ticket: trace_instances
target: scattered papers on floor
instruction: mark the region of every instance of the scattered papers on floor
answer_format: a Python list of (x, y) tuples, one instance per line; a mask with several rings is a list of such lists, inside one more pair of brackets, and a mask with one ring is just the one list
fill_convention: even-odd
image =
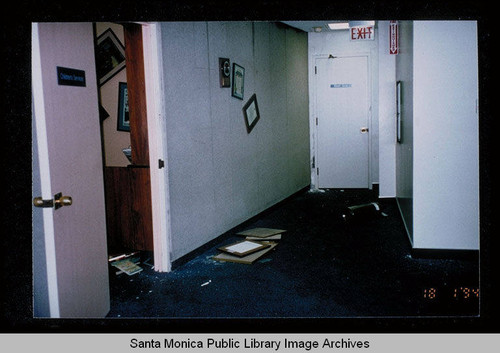
[(127, 258), (127, 259), (118, 260), (111, 263), (111, 265), (117, 268), (123, 272), (130, 276), (138, 273), (144, 270), (143, 269), (143, 268), (138, 265), (134, 260), (139, 261), (139, 259), (131, 259)]

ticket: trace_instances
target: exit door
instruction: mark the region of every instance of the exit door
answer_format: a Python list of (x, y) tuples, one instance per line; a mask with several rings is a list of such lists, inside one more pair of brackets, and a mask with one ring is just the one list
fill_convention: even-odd
[(316, 105), (318, 122), (317, 123), (317, 168), (318, 188), (369, 188), (369, 128), (370, 100), (368, 80), (368, 56), (346, 56), (316, 59)]

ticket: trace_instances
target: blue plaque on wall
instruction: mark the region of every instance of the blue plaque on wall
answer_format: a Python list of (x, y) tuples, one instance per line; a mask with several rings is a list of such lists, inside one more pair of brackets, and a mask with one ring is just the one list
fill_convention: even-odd
[(73, 86), (86, 87), (85, 71), (71, 68), (59, 67), (58, 65), (57, 70), (57, 77), (59, 86), (60, 85)]

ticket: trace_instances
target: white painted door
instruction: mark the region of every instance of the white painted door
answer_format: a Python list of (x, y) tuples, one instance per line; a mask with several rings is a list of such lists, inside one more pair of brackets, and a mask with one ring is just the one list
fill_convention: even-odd
[(369, 119), (370, 107), (368, 79), (368, 56), (346, 56), (327, 59), (316, 59), (316, 102), (318, 123), (317, 128), (318, 142), (317, 163), (318, 187), (323, 188), (369, 188)]
[(36, 127), (36, 140), (32, 142), (37, 145), (41, 185), (41, 196), (44, 200), (54, 199), (54, 195), (58, 193), (72, 198), (72, 204), (58, 208), (52, 207), (42, 208), (34, 207), (33, 212), (43, 212), (43, 225), (34, 223), (34, 227), (39, 226), (43, 227), (47, 273), (46, 277), (51, 317), (104, 317), (109, 310), (109, 285), (107, 256), (103, 174), (94, 50), (93, 28), (91, 23), (42, 23), (32, 25), (32, 80), (33, 114)]

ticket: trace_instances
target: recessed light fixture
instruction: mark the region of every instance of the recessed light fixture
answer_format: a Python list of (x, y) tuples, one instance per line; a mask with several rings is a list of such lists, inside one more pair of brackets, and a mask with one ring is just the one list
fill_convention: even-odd
[(328, 26), (331, 30), (338, 30), (349, 29), (349, 23), (347, 22), (340, 22), (336, 23), (329, 23)]

